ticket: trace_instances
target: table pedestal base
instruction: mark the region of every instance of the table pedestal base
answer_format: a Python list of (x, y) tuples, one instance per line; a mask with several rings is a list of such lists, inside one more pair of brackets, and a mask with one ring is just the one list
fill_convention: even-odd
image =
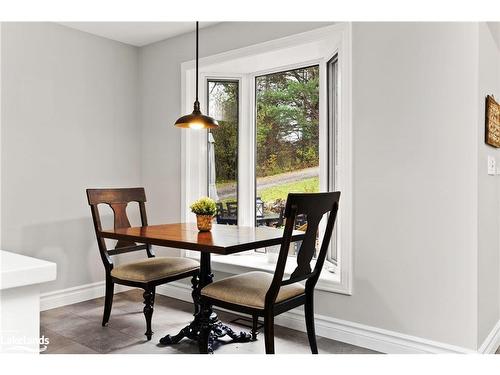
[(201, 289), (212, 282), (214, 276), (211, 272), (210, 252), (202, 252), (200, 258), (200, 272), (199, 279), (195, 275), (191, 281), (193, 290), (192, 295), (195, 309), (194, 316), (194, 320), (187, 326), (182, 329), (178, 334), (173, 336), (167, 335), (160, 339), (160, 344), (165, 345), (178, 344), (184, 337), (198, 342), (200, 348), (200, 352), (204, 353), (207, 348), (201, 345), (200, 333), (203, 327), (209, 328), (203, 332), (209, 332), (208, 339), (208, 353), (213, 353), (214, 347), (214, 343), (221, 338), (227, 335), (235, 342), (247, 342), (251, 341), (252, 336), (248, 333), (243, 332), (237, 333), (220, 321), (210, 305), (206, 305), (202, 306), (200, 302), (201, 294)]
[[(251, 341), (252, 337), (249, 333), (243, 332), (237, 333), (220, 321), (215, 313), (211, 313), (209, 321), (210, 329), (208, 344), (208, 353), (213, 353), (214, 347), (214, 343), (219, 339), (227, 335), (232, 339), (232, 342), (247, 342)], [(171, 345), (179, 343), (183, 338), (187, 338), (199, 342), (201, 326), (202, 324), (198, 313), (190, 324), (182, 329), (178, 334), (173, 336), (167, 335), (160, 339), (160, 344), (165, 345)]]

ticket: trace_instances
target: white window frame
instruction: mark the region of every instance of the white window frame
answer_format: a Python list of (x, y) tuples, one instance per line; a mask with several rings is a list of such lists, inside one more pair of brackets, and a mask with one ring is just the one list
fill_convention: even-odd
[[(334, 168), (335, 180), (334, 190), (340, 190), (342, 194), (337, 224), (337, 247), (338, 267), (336, 273), (322, 272), (316, 289), (344, 294), (352, 295), (352, 126), (351, 103), (351, 23), (342, 23), (203, 58), (199, 60), (200, 76), (200, 102), (202, 109), (206, 114), (206, 85), (207, 79), (227, 79), (239, 81), (239, 111), (238, 200), (238, 225), (254, 226), (255, 220), (255, 182), (254, 142), (255, 126), (255, 76), (320, 64), (320, 160), (328, 160), (326, 65), (333, 55), (338, 54), (338, 88), (339, 92), (338, 121), (335, 135), (338, 158)], [(207, 144), (205, 131), (181, 130), (181, 222), (195, 222), (195, 216), (189, 212), (189, 204), (200, 196), (207, 194)], [(275, 266), (263, 260), (261, 255), (212, 257), (212, 265), (215, 270), (234, 273), (255, 269), (273, 270)], [(181, 64), (182, 113), (190, 113), (194, 97), (194, 60)], [(320, 190), (325, 191), (328, 185), (328, 163), (320, 163)], [(185, 251), (186, 256), (199, 256), (196, 252)], [(244, 71), (251, 64), (253, 71)], [(309, 60), (301, 56), (313, 56)]]

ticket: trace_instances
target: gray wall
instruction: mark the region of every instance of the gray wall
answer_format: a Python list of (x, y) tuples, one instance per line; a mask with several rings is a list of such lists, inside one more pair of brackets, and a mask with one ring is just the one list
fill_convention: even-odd
[[(181, 202), (180, 197), (181, 149), (179, 129), (172, 127), (175, 120), (181, 116), (181, 69), (180, 64), (193, 59), (194, 33), (190, 33), (146, 46), (140, 49), (142, 95), (141, 110), (142, 115), (143, 157), (143, 182), (147, 188), (149, 199), (155, 203), (148, 208), (152, 222), (160, 222), (179, 221)], [(239, 23), (224, 23), (200, 30), (200, 57), (206, 56), (274, 39), (328, 25), (327, 23), (265, 23), (241, 22)]]
[[(487, 75), (477, 75), (481, 69), (498, 73), (490, 57), (495, 55), (483, 27), (472, 23), (354, 23), (353, 28), (354, 223), (354, 296), (317, 292), (317, 313), (475, 349), (498, 316), (498, 212), (491, 208), (489, 197), (497, 197), (497, 182), (484, 178), (484, 158), (489, 149), (477, 146), (481, 141), (481, 99), (484, 93), (494, 90)], [(193, 33), (137, 49), (53, 24), (2, 24), (2, 248), (58, 262), (58, 281), (47, 285), (44, 290), (58, 290), (103, 279), (83, 188), (90, 186), (144, 185), (148, 193), (150, 222), (178, 221), (180, 216), (180, 131), (171, 127), (181, 110), (180, 64), (193, 58)], [(322, 26), (314, 23), (225, 23), (201, 30), (201, 56), (205, 56)]]
[(141, 135), (138, 118), (138, 52), (136, 48), (54, 24), (44, 23), (2, 23), (2, 127), (1, 131), (2, 191), (2, 249), (54, 261), (58, 267), (57, 281), (42, 285), (45, 291), (62, 289), (103, 280), (104, 273), (97, 249), (85, 193), (86, 187), (141, 185)]
[[(477, 113), (477, 54), (466, 55), (464, 51), (477, 51), (477, 24), (430, 24), (354, 23), (353, 29), (354, 197), (354, 295), (350, 296), (319, 292), (316, 301), (317, 313), (475, 349), (477, 340), (476, 275), (476, 238), (471, 228), (477, 227), (475, 197), (476, 155), (471, 151), (475, 149)], [(154, 221), (178, 221), (180, 210), (180, 132), (170, 126), (180, 114), (180, 63), (192, 59), (193, 35), (189, 34), (141, 48), (143, 143), (143, 180), (155, 205), (153, 212)], [(304, 30), (272, 24), (223, 24), (202, 30), (202, 55), (212, 54)]]
[(475, 146), (477, 67), (477, 36), (475, 23), (355, 23), (353, 27), (353, 100), (354, 162), (354, 293), (352, 297), (321, 295), (318, 311), (340, 318), (465, 347), (476, 348), (476, 239), (472, 229), (477, 225), (475, 213), (475, 156), (471, 151)]
[(496, 43), (489, 27), (485, 24), (479, 24), (479, 45), (478, 49), (479, 79), (477, 135), (478, 141), (478, 224), (478, 344), (481, 344), (498, 321), (500, 317), (500, 236), (499, 232), (500, 224), (500, 185), (499, 176), (487, 176), (487, 155), (495, 156), (500, 168), (500, 150), (486, 145), (484, 141), (484, 131), (485, 99), (486, 95), (494, 95), (499, 101), (500, 95), (500, 56), (499, 47)]

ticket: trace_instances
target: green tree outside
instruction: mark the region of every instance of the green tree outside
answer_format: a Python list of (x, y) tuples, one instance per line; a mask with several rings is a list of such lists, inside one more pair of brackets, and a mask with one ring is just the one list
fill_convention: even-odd
[[(260, 178), (319, 166), (319, 66), (313, 66), (256, 77), (256, 169), (257, 185)], [(215, 141), (216, 169), (216, 180), (218, 188), (232, 186), (236, 198), (236, 190), (238, 155), (238, 83), (234, 81), (210, 81), (208, 86), (209, 92), (209, 113), (219, 121), (219, 128), (212, 130)], [(266, 199), (285, 199), (289, 189), (296, 190), (318, 191), (319, 187), (319, 178), (310, 178), (306, 181), (284, 182), (259, 193), (263, 193)]]

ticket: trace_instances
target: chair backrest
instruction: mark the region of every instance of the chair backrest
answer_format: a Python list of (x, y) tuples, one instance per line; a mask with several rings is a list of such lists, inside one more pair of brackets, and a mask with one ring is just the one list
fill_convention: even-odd
[(264, 203), (260, 197), (257, 197), (256, 200), (256, 217), (259, 218), (263, 218), (264, 216)]
[(217, 212), (217, 216), (223, 216), (224, 214), (224, 210), (225, 212), (223, 205), (223, 203), (221, 202), (216, 202)]
[(278, 220), (276, 224), (276, 227), (280, 227), (283, 226), (284, 222), (284, 214), (285, 208), (284, 206), (280, 208), (279, 212), (279, 216)]
[(237, 216), (238, 207), (237, 202), (233, 202), (235, 201), (231, 202), (228, 202), (226, 203), (227, 211), (228, 216), (233, 217), (233, 216)]
[(216, 218), (217, 224), (222, 224), (223, 220), (222, 218), (224, 215), (225, 211), (222, 202), (216, 202), (217, 211), (216, 214)]
[(106, 270), (110, 271), (114, 265), (109, 255), (114, 255), (141, 250), (146, 250), (148, 257), (154, 257), (152, 250), (150, 245), (144, 244), (138, 245), (134, 242), (118, 241), (114, 249), (107, 249), (104, 238), (101, 235), (102, 228), (99, 210), (99, 204), (107, 204), (113, 210), (114, 224), (114, 229), (125, 228), (131, 227), (126, 211), (127, 205), (131, 202), (137, 202), (139, 206), (141, 225), (146, 227), (147, 223), (147, 218), (145, 206), (146, 198), (144, 188), (113, 188), (111, 189), (86, 189), (87, 196), (91, 211), (99, 249)]
[[(270, 287), (266, 295), (266, 305), (274, 303), (279, 292), (280, 287), (286, 285), (300, 281), (306, 280), (306, 290), (314, 288), (321, 272), (326, 256), (330, 242), (339, 206), (340, 192), (329, 192), (327, 193), (289, 193), (287, 200), (284, 215), (286, 222), (284, 232), (274, 276)], [(295, 225), (296, 218), (303, 215), (306, 219), (307, 223), (307, 227), (304, 238), (296, 257), (297, 262), (297, 266), (288, 280), (283, 280), (284, 272), (288, 256), (291, 239)], [(316, 241), (320, 222), (324, 215), (329, 215), (317, 257), (314, 269), (311, 269), (311, 262), (316, 251)]]

